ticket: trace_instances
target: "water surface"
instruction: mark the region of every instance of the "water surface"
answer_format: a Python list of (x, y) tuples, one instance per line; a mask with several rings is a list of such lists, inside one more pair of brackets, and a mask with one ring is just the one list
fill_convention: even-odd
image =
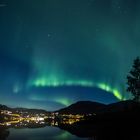
[(20, 128), (22, 129), (11, 128), (7, 131), (9, 131), (9, 136), (8, 134), (7, 140), (88, 140), (88, 138), (80, 138), (76, 136), (71, 134), (68, 132), (64, 130), (62, 130), (59, 128), (51, 126), (47, 126), (43, 128)]

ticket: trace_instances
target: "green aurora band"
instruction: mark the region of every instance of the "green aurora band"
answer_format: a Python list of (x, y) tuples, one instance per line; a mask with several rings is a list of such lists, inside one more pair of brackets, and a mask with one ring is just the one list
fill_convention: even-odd
[(105, 83), (101, 82), (97, 83), (91, 82), (93, 81), (81, 80), (64, 80), (66, 81), (52, 80), (50, 81), (45, 78), (42, 78), (38, 79), (34, 81), (33, 81), (31, 85), (37, 87), (53, 87), (68, 86), (74, 86), (89, 87), (96, 87), (110, 93), (114, 93), (112, 94), (119, 100), (125, 100), (125, 97), (123, 97), (120, 91), (116, 88), (114, 88)]

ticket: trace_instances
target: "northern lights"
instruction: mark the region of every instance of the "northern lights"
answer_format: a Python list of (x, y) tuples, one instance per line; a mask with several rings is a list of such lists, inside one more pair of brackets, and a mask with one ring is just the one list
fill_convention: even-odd
[(81, 100), (90, 100), (105, 103), (107, 104), (131, 98), (130, 94), (126, 92), (126, 77), (131, 67), (134, 58), (140, 55), (140, 0), (58, 0), (43, 0), (39, 1), (31, 0), (0, 0), (0, 26), (0, 103), (12, 106), (18, 106), (38, 108), (44, 108), (48, 110), (54, 110), (71, 104)]
[(35, 81), (33, 85), (34, 86), (40, 87), (51, 86), (49, 87), (53, 86), (51, 87), (67, 86), (75, 86), (90, 87), (94, 87), (92, 88), (96, 87), (100, 89), (104, 90), (108, 92), (113, 93), (113, 94), (116, 98), (120, 100), (124, 100), (125, 99), (117, 89), (113, 88), (108, 85), (104, 83), (95, 83), (88, 81), (80, 80), (82, 81), (75, 81), (67, 80), (69, 81), (60, 82), (55, 80), (51, 80), (54, 82), (50, 82), (45, 79), (39, 79)]

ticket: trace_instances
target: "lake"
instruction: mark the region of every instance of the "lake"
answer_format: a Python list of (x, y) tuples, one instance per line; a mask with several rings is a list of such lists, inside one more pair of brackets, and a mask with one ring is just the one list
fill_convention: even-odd
[(6, 140), (89, 140), (89, 138), (80, 138), (74, 135), (73, 135), (66, 131), (62, 130), (59, 128), (51, 126), (47, 126), (43, 128), (19, 128), (21, 129), (13, 128), (9, 128), (7, 131), (6, 129), (7, 133), (3, 133), (6, 135), (3, 138), (3, 140), (4, 140), (6, 136), (7, 137)]

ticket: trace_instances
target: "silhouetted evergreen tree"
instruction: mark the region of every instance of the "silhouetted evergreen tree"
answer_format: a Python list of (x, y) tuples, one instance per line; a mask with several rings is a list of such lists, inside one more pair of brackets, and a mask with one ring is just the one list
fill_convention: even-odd
[(135, 101), (140, 101), (140, 59), (138, 56), (134, 61), (132, 68), (130, 72), (127, 77), (127, 84), (128, 86), (127, 91), (132, 93), (133, 96)]

